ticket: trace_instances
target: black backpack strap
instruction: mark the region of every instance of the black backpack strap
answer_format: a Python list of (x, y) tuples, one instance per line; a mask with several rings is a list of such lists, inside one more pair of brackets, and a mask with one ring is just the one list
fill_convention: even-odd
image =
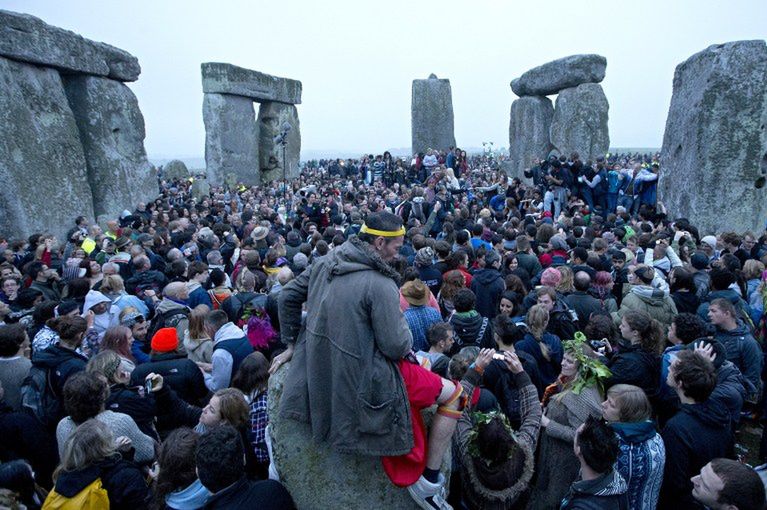
[(485, 333), (487, 327), (489, 322), (488, 318), (484, 317), (483, 316), (483, 320), (482, 325), (475, 341), (476, 341), (477, 345), (480, 345)]

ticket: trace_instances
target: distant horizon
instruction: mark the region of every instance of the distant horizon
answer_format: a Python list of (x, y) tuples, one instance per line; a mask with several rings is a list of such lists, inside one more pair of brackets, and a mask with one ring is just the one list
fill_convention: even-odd
[[(404, 157), (411, 154), (407, 148), (389, 148), (378, 151), (357, 151), (311, 150), (313, 149), (302, 150), (300, 160), (302, 162), (318, 159), (339, 158), (357, 158), (367, 154), (372, 154), (376, 155), (388, 151), (396, 157)], [(158, 166), (167, 164), (169, 161), (177, 159), (182, 161), (191, 169), (205, 169), (205, 163), (204, 155), (182, 154), (170, 155), (172, 154), (149, 154), (147, 157), (151, 164)], [(627, 152), (654, 153), (660, 151), (660, 147), (640, 147), (629, 146), (625, 147), (610, 147), (609, 153), (617, 152), (622, 153)], [(476, 154), (484, 152), (482, 147), (468, 147), (464, 149), (470, 154)], [(504, 152), (508, 153), (508, 148), (503, 147), (499, 148), (495, 148), (495, 152), (500, 152), (501, 148)]]

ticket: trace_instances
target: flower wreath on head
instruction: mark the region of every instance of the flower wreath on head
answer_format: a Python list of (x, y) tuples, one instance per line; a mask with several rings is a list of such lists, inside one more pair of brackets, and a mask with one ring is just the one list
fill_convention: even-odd
[[(487, 425), (495, 419), (500, 419), (503, 425), (509, 433), (513, 440), (517, 442), (517, 435), (510, 423), (507, 416), (501, 412), (495, 410), (487, 413), (475, 412), (471, 414), (474, 425), (468, 435), (468, 452), (473, 458), (480, 459), (487, 465), (490, 466), (490, 460), (484, 458), (480, 452), (477, 442), (479, 430), (479, 426)], [(511, 449), (509, 459), (514, 450), (515, 449)]]
[(587, 355), (583, 348), (587, 345), (587, 340), (584, 333), (579, 331), (575, 333), (574, 338), (563, 342), (563, 348), (565, 353), (571, 353), (579, 363), (578, 373), (572, 389), (573, 393), (578, 394), (587, 386), (591, 385), (595, 385), (602, 389), (604, 380), (610, 377), (613, 373), (601, 361)]

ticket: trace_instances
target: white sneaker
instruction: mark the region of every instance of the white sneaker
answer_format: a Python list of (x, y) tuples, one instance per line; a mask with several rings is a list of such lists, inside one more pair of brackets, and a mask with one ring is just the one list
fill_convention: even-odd
[(431, 483), (422, 476), (412, 485), (408, 487), (408, 492), (419, 507), (425, 510), (453, 510), (444, 498), (445, 490), (444, 486), (445, 480), (444, 476), (440, 474), (440, 483)]

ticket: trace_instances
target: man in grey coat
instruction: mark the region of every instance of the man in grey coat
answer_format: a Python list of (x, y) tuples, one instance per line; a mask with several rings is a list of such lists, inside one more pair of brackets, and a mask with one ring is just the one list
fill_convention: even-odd
[[(462, 409), (462, 388), (411, 362), (412, 337), (399, 306), (398, 275), (388, 263), (397, 256), (405, 233), (400, 217), (387, 212), (369, 214), (359, 234), (317, 261), (282, 289), (279, 300), (281, 334), (288, 350), (274, 358), (271, 371), (292, 359), (281, 401), (280, 412), (283, 417), (309, 423), (314, 440), (328, 442), (337, 452), (381, 456), (385, 470), (395, 485), (405, 486), (422, 509), (450, 509), (442, 496), (444, 480), (439, 469)], [(435, 403), (440, 404), (427, 437), (418, 411)], [(302, 325), (302, 308), (305, 304), (306, 316)]]

